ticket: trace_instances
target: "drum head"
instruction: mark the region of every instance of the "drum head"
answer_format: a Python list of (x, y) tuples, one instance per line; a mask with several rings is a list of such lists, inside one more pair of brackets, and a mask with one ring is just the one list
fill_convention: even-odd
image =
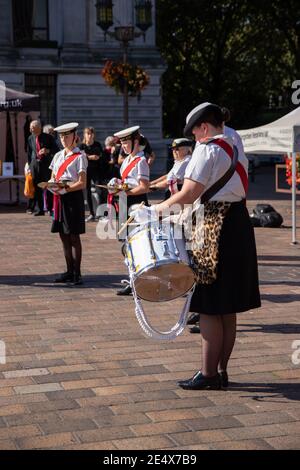
[(175, 264), (167, 264), (152, 268), (141, 274), (135, 281), (135, 288), (138, 296), (142, 299), (148, 301), (155, 302), (170, 301), (182, 296), (191, 289), (195, 281), (192, 269), (187, 265), (183, 263), (177, 263)]

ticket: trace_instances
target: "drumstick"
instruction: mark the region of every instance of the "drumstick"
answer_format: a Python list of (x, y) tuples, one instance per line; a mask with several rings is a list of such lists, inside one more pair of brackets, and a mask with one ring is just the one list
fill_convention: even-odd
[[(118, 234), (118, 236), (122, 233), (127, 226), (134, 220), (134, 216), (130, 216), (128, 219), (119, 231)], [(138, 206), (137, 210), (143, 207), (145, 203), (144, 201)]]
[[(99, 185), (95, 184), (96, 188), (97, 187), (103, 188), (108, 190), (110, 188), (106, 185)], [(122, 187), (121, 186), (119, 187), (115, 187), (115, 189), (117, 192), (122, 191)]]
[(51, 185), (53, 185), (57, 186), (61, 188), (63, 188), (67, 186), (67, 184), (62, 182), (40, 182), (39, 184), (38, 182), (38, 187), (44, 190), (45, 188), (46, 190), (49, 186), (51, 189)]

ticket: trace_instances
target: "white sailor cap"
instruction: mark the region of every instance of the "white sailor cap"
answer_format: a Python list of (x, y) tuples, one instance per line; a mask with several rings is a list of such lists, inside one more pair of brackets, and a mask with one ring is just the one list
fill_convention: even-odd
[(137, 135), (140, 128), (140, 126), (132, 126), (134, 127), (127, 128), (118, 132), (114, 133), (114, 136), (119, 138), (122, 141), (131, 139), (136, 133)]
[(174, 149), (182, 147), (191, 147), (193, 145), (192, 141), (186, 138), (176, 138), (178, 139), (174, 139), (171, 145), (171, 148)]
[(54, 132), (55, 131), (62, 135), (67, 135), (72, 133), (76, 131), (79, 125), (79, 124), (75, 122), (71, 122), (54, 128)]
[(197, 122), (205, 122), (205, 118), (206, 118), (208, 114), (212, 112), (218, 120), (223, 121), (223, 114), (221, 109), (218, 105), (206, 102), (197, 106), (187, 115), (186, 120), (186, 125), (184, 129), (184, 136), (188, 137), (192, 136), (192, 130)]

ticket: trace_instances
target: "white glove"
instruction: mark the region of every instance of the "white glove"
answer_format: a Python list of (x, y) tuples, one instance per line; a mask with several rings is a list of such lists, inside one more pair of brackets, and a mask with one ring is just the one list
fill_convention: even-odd
[(59, 190), (59, 186), (53, 186), (50, 188), (51, 187), (47, 187), (47, 190), (53, 194), (57, 194)]
[(129, 214), (134, 217), (134, 221), (137, 223), (143, 224), (145, 223), (157, 221), (159, 217), (158, 214), (155, 209), (156, 205), (154, 205), (150, 207), (144, 206), (140, 208), (134, 210)]
[(49, 191), (56, 195), (63, 195), (67, 193), (66, 189), (64, 188), (60, 188), (62, 189), (56, 188), (58, 189), (52, 188), (50, 189), (48, 188)]
[(67, 193), (67, 192), (66, 188), (63, 188), (59, 190), (58, 193), (59, 195), (63, 195)]
[(120, 191), (119, 187), (120, 188), (122, 184), (122, 180), (117, 178), (112, 178), (108, 183), (107, 187), (108, 191), (110, 194), (114, 194)]

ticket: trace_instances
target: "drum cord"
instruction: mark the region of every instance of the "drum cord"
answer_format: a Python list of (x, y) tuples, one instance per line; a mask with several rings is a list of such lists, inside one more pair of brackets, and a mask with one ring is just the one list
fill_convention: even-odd
[(135, 312), (138, 321), (142, 329), (146, 335), (156, 340), (172, 340), (181, 334), (182, 334), (186, 325), (191, 300), (194, 292), (195, 284), (187, 296), (184, 306), (179, 318), (178, 322), (168, 331), (162, 332), (153, 328), (148, 322), (147, 317), (143, 308), (141, 300), (138, 296), (136, 292), (134, 281), (134, 274), (130, 272), (130, 283), (136, 307)]

